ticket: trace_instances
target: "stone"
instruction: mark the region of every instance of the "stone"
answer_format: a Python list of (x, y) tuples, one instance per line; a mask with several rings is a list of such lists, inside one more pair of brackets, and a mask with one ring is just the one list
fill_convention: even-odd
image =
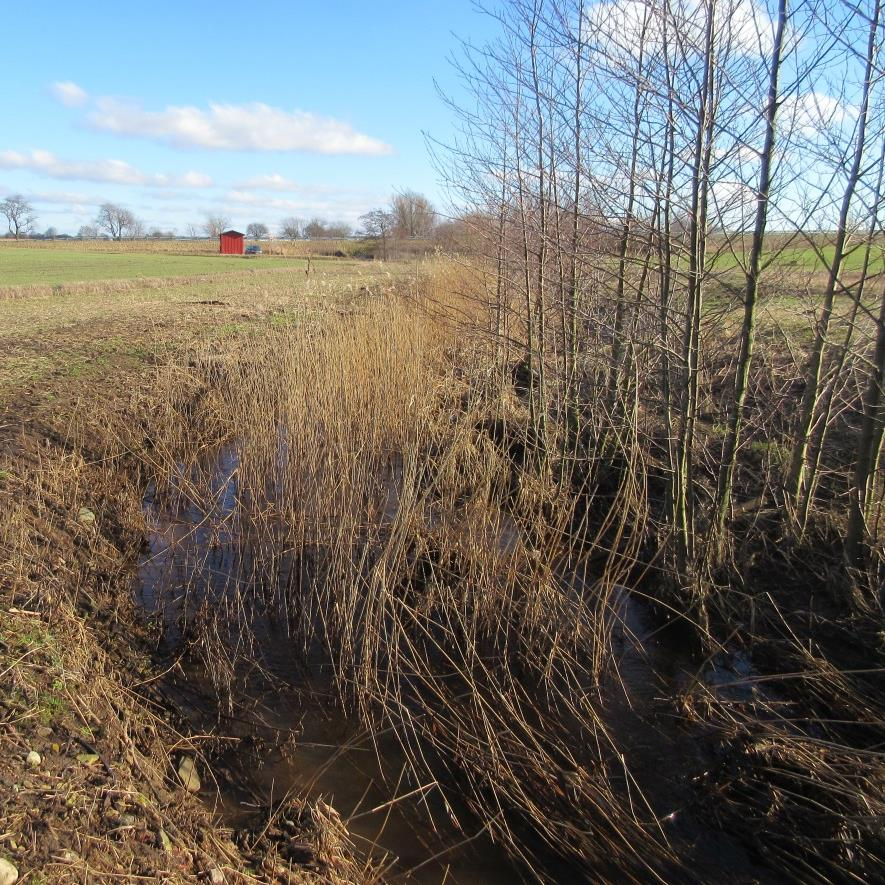
[(70, 864), (78, 863), (81, 859), (77, 853), (69, 849), (63, 849), (58, 856), (58, 860), (63, 863)]
[(223, 885), (226, 881), (224, 873), (218, 868), (209, 869), (207, 876), (207, 881), (213, 885)]
[(201, 786), (201, 782), (194, 762), (190, 757), (184, 756), (180, 762), (177, 771), (179, 777), (184, 787), (188, 792), (195, 793), (199, 792)]
[(92, 510), (84, 506), (79, 509), (77, 517), (78, 521), (83, 525), (92, 525), (95, 521), (95, 515)]
[(158, 835), (161, 847), (168, 853), (172, 851), (172, 842), (165, 830), (161, 828), (159, 831)]
[(0, 858), (0, 885), (13, 885), (13, 883), (17, 882), (19, 875), (17, 868), (10, 862), (6, 859)]
[(42, 762), (42, 758), (38, 752), (32, 750), (27, 754), (26, 761), (29, 767), (36, 768), (40, 766)]
[(99, 762), (100, 758), (98, 754), (90, 753), (81, 753), (76, 756), (77, 761), (86, 765), (92, 765)]

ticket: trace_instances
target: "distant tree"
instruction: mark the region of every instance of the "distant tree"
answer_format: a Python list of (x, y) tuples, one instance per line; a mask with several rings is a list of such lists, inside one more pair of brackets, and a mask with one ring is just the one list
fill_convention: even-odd
[(110, 202), (101, 205), (95, 224), (99, 230), (103, 231), (115, 240), (120, 240), (126, 237), (132, 238), (140, 235), (143, 231), (143, 225), (129, 209)]
[(161, 239), (165, 236), (162, 230), (157, 227), (153, 227), (147, 234), (148, 238), (155, 239)]
[(343, 222), (333, 222), (326, 225), (326, 229), (325, 236), (331, 238), (347, 238), (353, 235), (353, 228), (349, 225)]
[(436, 213), (430, 201), (424, 196), (413, 191), (406, 191), (394, 196), (391, 202), (391, 210), (395, 219), (396, 231), (399, 236), (405, 238), (427, 237), (431, 233), (435, 223)]
[(247, 226), (247, 236), (251, 239), (261, 239), (266, 238), (269, 234), (269, 229), (267, 225), (262, 223), (252, 223)]
[(360, 217), (362, 228), (367, 237), (380, 240), (382, 244), (382, 259), (387, 260), (387, 242), (395, 227), (395, 218), (392, 212), (381, 208), (376, 208)]
[(58, 230), (53, 226), (49, 226), (44, 233), (44, 238), (49, 239), (55, 239), (58, 235)]
[(229, 217), (222, 214), (207, 214), (202, 229), (206, 236), (212, 238), (218, 237), (221, 233), (230, 228), (231, 222)]
[(280, 222), (280, 236), (285, 239), (293, 240), (300, 239), (302, 235), (302, 231), (304, 224), (303, 220), (295, 217), (287, 217)]
[(303, 232), (304, 236), (309, 239), (314, 239), (326, 236), (326, 230), (327, 230), (325, 222), (318, 218), (313, 218), (304, 225)]
[(345, 238), (352, 236), (352, 228), (347, 224), (343, 222), (327, 222), (319, 218), (314, 217), (304, 226), (303, 231), (304, 236), (311, 239), (324, 238)]
[(201, 238), (202, 234), (202, 230), (201, 226), (193, 223), (188, 223), (185, 227), (185, 236), (191, 239)]
[(33, 231), (36, 216), (30, 203), (20, 194), (13, 194), (0, 203), (0, 213), (6, 217), (10, 234), (16, 239)]
[(77, 236), (82, 239), (94, 239), (98, 237), (99, 233), (98, 228), (94, 225), (84, 225), (79, 228)]

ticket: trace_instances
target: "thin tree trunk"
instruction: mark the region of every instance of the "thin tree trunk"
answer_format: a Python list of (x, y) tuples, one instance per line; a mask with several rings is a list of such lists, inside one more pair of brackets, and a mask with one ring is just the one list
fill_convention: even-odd
[(876, 468), (885, 424), (885, 286), (881, 294), (875, 350), (869, 379), (863, 399), (863, 415), (857, 443), (856, 458), (852, 487), (849, 493), (849, 515), (845, 545), (845, 557), (848, 565), (858, 567), (862, 566), (867, 523), (870, 517), (877, 484)]
[(765, 238), (776, 134), (776, 115), (779, 102), (779, 80), (784, 37), (788, 14), (788, 0), (779, 0), (777, 22), (769, 75), (768, 96), (764, 114), (765, 132), (756, 202), (756, 211), (751, 250), (747, 269), (744, 296), (744, 311), (739, 354), (734, 380), (734, 391), (718, 477), (715, 519), (715, 536), (717, 544), (711, 545), (717, 559), (721, 558), (727, 516), (730, 508), (736, 463), (756, 334), (756, 313), (760, 274)]
[(832, 262), (830, 267), (821, 316), (818, 322), (806, 375), (806, 385), (801, 403), (792, 458), (786, 484), (786, 490), (798, 511), (803, 492), (813, 484), (814, 476), (808, 476), (807, 463), (811, 432), (821, 393), (821, 377), (824, 354), (826, 350), (836, 291), (839, 285), (848, 227), (848, 221), (853, 199), (860, 177), (860, 171), (866, 145), (866, 133), (873, 77), (878, 48), (877, 42), (882, 0), (875, 0), (874, 10), (870, 19), (868, 41), (865, 59), (865, 73), (853, 157), (841, 203)]

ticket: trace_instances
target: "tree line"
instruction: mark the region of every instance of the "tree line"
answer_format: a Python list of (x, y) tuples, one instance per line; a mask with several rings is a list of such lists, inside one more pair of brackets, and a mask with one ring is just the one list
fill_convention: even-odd
[[(657, 567), (663, 567), (703, 621), (701, 586), (737, 553), (736, 535), (754, 514), (775, 512), (799, 539), (806, 537), (815, 511), (836, 501), (846, 509), (843, 551), (851, 578), (882, 567), (883, 425), (885, 421), (885, 294), (873, 268), (881, 264), (885, 118), (882, 0), (853, 3), (816, 0), (667, 0), (594, 4), (579, 0), (513, 0), (489, 12), (498, 19), (501, 36), (483, 47), (465, 46), (459, 73), (472, 94), (469, 104), (450, 103), (461, 122), (457, 141), (437, 147), (437, 164), (478, 245), (481, 272), (493, 274), (486, 311), (504, 372), (518, 358), (527, 388), (537, 457), (575, 466), (589, 437), (628, 463), (643, 464), (664, 492), (656, 501)], [(761, 311), (771, 293), (807, 301), (809, 337), (794, 342), (775, 325), (760, 343)], [(792, 257), (809, 254), (820, 269), (812, 284), (785, 273)], [(758, 451), (774, 444), (784, 457), (762, 478), (755, 466)], [(727, 308), (741, 316), (736, 328), (716, 327)], [(795, 391), (793, 400), (777, 400), (774, 390)]]
[[(316, 216), (308, 219), (291, 216), (283, 219), (277, 226), (276, 233), (279, 238), (288, 240), (329, 238), (338, 239), (360, 236), (381, 240), (386, 255), (387, 240), (391, 238), (413, 239), (429, 236), (437, 225), (437, 215), (432, 203), (425, 197), (412, 190), (393, 195), (388, 206), (375, 208), (360, 217), (360, 226), (356, 228), (344, 222), (327, 220)], [(107, 237), (113, 240), (176, 237), (175, 231), (149, 228), (127, 207), (107, 201), (101, 205), (93, 222), (80, 227), (77, 236), (83, 239)], [(22, 194), (13, 194), (0, 203), (0, 212), (7, 220), (8, 236), (17, 239), (34, 235), (37, 216), (32, 204)], [(202, 222), (186, 224), (185, 235), (190, 238), (214, 238), (232, 226), (231, 216), (225, 213), (207, 213)], [(245, 234), (251, 239), (266, 239), (272, 235), (271, 227), (262, 222), (248, 223)], [(58, 235), (56, 228), (49, 228), (42, 236), (51, 238)]]

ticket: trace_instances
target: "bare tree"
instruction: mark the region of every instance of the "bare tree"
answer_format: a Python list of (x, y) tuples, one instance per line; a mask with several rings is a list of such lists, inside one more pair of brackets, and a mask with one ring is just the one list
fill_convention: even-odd
[[(790, 466), (786, 482), (786, 490), (793, 500), (803, 524), (812, 500), (817, 468), (816, 457), (809, 457), (813, 450), (821, 448), (829, 417), (821, 414), (821, 404), (825, 397), (822, 375), (829, 344), (829, 334), (837, 293), (844, 289), (843, 270), (848, 251), (852, 222), (852, 208), (857, 190), (864, 176), (864, 165), (872, 138), (869, 130), (875, 119), (873, 104), (874, 91), (882, 75), (877, 72), (881, 42), (882, 0), (873, 0), (872, 8), (867, 9), (861, 20), (867, 23), (865, 52), (855, 55), (864, 68), (856, 125), (847, 148), (836, 159), (838, 164), (845, 167), (844, 185), (838, 210), (832, 259), (824, 262), (828, 265), (828, 277), (821, 310), (816, 324), (814, 341), (809, 355)], [(878, 139), (882, 132), (878, 126), (873, 133)]]
[(202, 226), (202, 230), (207, 237), (212, 238), (218, 237), (221, 233), (230, 228), (231, 222), (229, 216), (221, 214), (207, 214)]
[(310, 239), (326, 238), (330, 239), (339, 238), (345, 238), (351, 236), (352, 230), (350, 226), (343, 222), (328, 222), (315, 216), (304, 226), (303, 231), (304, 236)]
[(10, 234), (16, 239), (33, 231), (36, 217), (32, 207), (28, 200), (20, 194), (13, 194), (0, 203), (0, 213), (6, 217)]
[(301, 238), (304, 225), (303, 220), (295, 217), (286, 217), (280, 223), (280, 236), (285, 239), (294, 240)]
[(126, 237), (137, 237), (143, 232), (143, 225), (129, 209), (109, 202), (100, 207), (95, 223), (98, 229), (104, 231), (114, 240), (120, 240)]
[(406, 191), (393, 197), (391, 203), (391, 212), (395, 219), (395, 223), (398, 235), (404, 238), (428, 237), (432, 231), (435, 221), (435, 212), (433, 206), (427, 198), (413, 191)]
[(98, 237), (99, 233), (97, 226), (93, 225), (84, 225), (79, 228), (77, 236), (82, 239), (94, 239)]
[(380, 240), (382, 244), (382, 259), (387, 261), (387, 246), (388, 240), (394, 229), (396, 222), (393, 213), (381, 208), (376, 208), (361, 216), (359, 220), (367, 237)]
[(716, 534), (715, 556), (720, 559), (726, 520), (731, 502), (734, 474), (743, 421), (756, 335), (756, 312), (768, 214), (768, 204), (774, 170), (777, 109), (782, 100), (779, 84), (785, 37), (789, 16), (787, 0), (778, 0), (778, 11), (770, 67), (767, 99), (764, 112), (765, 135), (760, 157), (759, 181), (756, 196), (756, 211), (750, 255), (745, 274), (744, 297), (744, 313), (737, 366), (734, 377), (734, 396), (730, 411), (717, 484), (716, 516), (714, 525)]
[(266, 238), (269, 234), (269, 229), (267, 225), (262, 223), (250, 223), (247, 227), (246, 235), (251, 239), (261, 239)]

